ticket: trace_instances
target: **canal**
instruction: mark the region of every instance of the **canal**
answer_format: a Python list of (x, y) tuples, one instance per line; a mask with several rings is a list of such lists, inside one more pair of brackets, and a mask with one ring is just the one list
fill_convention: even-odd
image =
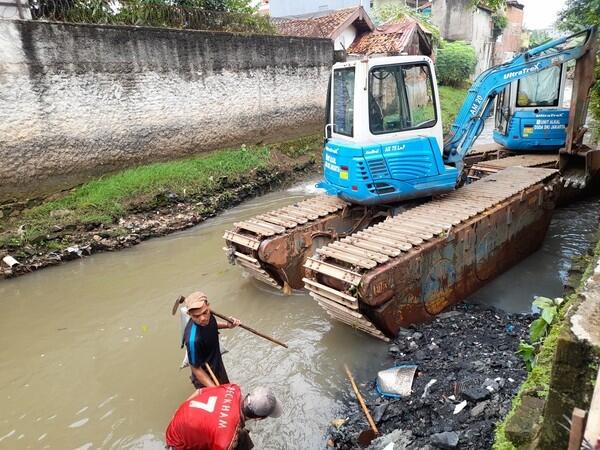
[[(223, 251), (222, 233), (235, 222), (290, 203), (311, 194), (311, 182), (252, 200), (188, 231), (149, 241), (128, 250), (97, 255), (0, 283), (0, 449), (41, 448), (65, 449), (120, 448), (163, 449), (163, 431), (177, 405), (192, 392), (187, 369), (179, 370), (181, 359), (179, 321), (169, 313), (176, 296), (200, 289), (208, 293), (215, 311), (240, 317), (247, 324), (288, 343), (288, 351), (239, 329), (222, 331), (222, 343), (229, 352), (223, 356), (231, 379), (247, 390), (259, 385), (269, 385), (286, 405), (283, 417), (250, 424), (257, 449), (323, 449), (327, 423), (341, 411), (344, 402), (354, 401), (342, 369), (344, 362), (355, 368), (356, 378), (366, 380), (386, 365), (387, 345), (342, 325), (331, 323), (325, 313), (303, 292), (286, 298), (243, 277), (239, 269), (228, 264)], [(533, 295), (560, 296), (571, 256), (584, 252), (591, 234), (597, 229), (600, 199), (585, 200), (556, 212), (545, 243), (539, 251), (472, 296), (471, 300), (486, 303), (512, 311), (529, 311)]]

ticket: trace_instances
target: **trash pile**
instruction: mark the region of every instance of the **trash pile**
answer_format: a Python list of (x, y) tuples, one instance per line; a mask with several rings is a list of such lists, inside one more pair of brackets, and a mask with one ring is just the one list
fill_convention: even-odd
[[(398, 383), (390, 383), (390, 370), (373, 374), (373, 379), (359, 386), (379, 430), (379, 437), (371, 442), (369, 449), (377, 450), (428, 449), (487, 449), (492, 447), (495, 426), (510, 410), (512, 399), (526, 375), (525, 365), (516, 353), (520, 339), (527, 339), (529, 323), (534, 319), (532, 315), (512, 315), (483, 306), (462, 304), (438, 316), (430, 324), (421, 324), (401, 331), (389, 348), (390, 362), (389, 367), (398, 371)], [(327, 444), (330, 448), (345, 449), (359, 448), (358, 437), (369, 425), (354, 398), (348, 397), (347, 420), (337, 420), (330, 428)], [(406, 396), (407, 373), (411, 374), (413, 365), (417, 367), (412, 382), (412, 391)], [(394, 386), (398, 386), (398, 392), (381, 392)]]

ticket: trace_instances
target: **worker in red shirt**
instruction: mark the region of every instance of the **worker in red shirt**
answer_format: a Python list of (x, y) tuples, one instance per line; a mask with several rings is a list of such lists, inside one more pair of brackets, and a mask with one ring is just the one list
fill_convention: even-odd
[(248, 450), (253, 448), (253, 443), (244, 427), (245, 419), (260, 419), (268, 417), (279, 417), (282, 413), (282, 406), (269, 389), (262, 387), (257, 388), (243, 398), (239, 386), (234, 384), (222, 384), (224, 385), (203, 388), (198, 390), (178, 408), (166, 430), (166, 445), (175, 450)]

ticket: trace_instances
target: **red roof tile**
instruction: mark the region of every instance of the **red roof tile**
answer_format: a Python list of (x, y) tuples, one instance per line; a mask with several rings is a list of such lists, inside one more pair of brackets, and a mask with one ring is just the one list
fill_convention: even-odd
[(355, 21), (361, 22), (361, 31), (373, 29), (372, 22), (362, 8), (357, 7), (338, 10), (326, 15), (302, 19), (294, 19), (278, 21), (276, 26), (280, 34), (285, 35), (313, 37), (334, 38), (339, 34), (341, 27), (355, 16)]
[(378, 27), (372, 32), (364, 33), (358, 37), (348, 49), (348, 53), (369, 55), (372, 54), (400, 54), (405, 51), (406, 47), (411, 41), (415, 33), (419, 33), (426, 34), (415, 19), (404, 17), (403, 19), (393, 22), (389, 22)]

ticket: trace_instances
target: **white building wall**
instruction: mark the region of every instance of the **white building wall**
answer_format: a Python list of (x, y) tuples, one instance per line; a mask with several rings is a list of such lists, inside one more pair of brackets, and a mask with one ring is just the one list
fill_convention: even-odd
[(472, 29), (473, 33), (471, 40), (471, 44), (475, 48), (477, 55), (477, 63), (475, 71), (475, 76), (486, 70), (491, 66), (493, 57), (493, 51), (492, 30), (491, 17), (490, 13), (484, 10), (477, 8), (474, 12), (472, 17), (473, 23)]
[(31, 16), (27, 0), (0, 0), (0, 19), (31, 19)]
[(356, 37), (357, 31), (355, 27), (351, 25), (339, 36), (335, 39), (334, 44), (334, 50), (344, 50), (348, 49), (353, 42)]
[(281, 17), (296, 16), (312, 14), (322, 11), (328, 11), (361, 6), (370, 14), (370, 0), (271, 0), (269, 5), (271, 17)]

